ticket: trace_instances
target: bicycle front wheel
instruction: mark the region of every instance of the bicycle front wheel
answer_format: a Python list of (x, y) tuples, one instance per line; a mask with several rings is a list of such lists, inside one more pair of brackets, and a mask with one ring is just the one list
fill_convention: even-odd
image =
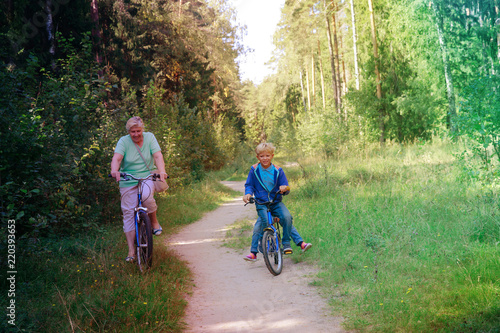
[(262, 242), (263, 256), (267, 267), (271, 273), (276, 276), (280, 274), (282, 270), (283, 264), (283, 257), (282, 252), (279, 245), (279, 241), (277, 235), (271, 230), (265, 230), (263, 235)]
[(140, 271), (143, 272), (151, 267), (152, 263), (153, 245), (152, 229), (150, 220), (148, 215), (144, 212), (139, 212), (138, 227), (138, 234), (139, 244), (136, 244), (137, 254), (137, 261)]

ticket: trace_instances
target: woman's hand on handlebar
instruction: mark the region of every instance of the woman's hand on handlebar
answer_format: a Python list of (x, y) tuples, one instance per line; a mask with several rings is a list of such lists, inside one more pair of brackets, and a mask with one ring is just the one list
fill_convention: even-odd
[(153, 175), (153, 181), (160, 181), (165, 182), (168, 177), (169, 179), (169, 175), (165, 172), (155, 172)]
[(163, 182), (165, 182), (168, 177), (168, 174), (165, 172), (161, 172), (159, 173), (160, 177), (160, 180)]
[(120, 180), (120, 172), (118, 171), (111, 171), (111, 177), (115, 178), (115, 179), (118, 183)]
[(245, 194), (247, 195), (243, 196), (243, 200), (246, 204), (247, 203), (251, 200), (249, 199), (253, 196), (250, 194)]

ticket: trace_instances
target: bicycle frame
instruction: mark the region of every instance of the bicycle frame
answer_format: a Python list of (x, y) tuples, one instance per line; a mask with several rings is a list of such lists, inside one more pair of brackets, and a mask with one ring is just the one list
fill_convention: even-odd
[[(255, 197), (252, 197), (249, 202), (249, 203), (253, 203), (261, 205), (265, 205), (267, 208), (267, 226), (263, 228), (263, 231), (267, 230), (265, 229), (271, 230), (276, 233), (278, 231), (279, 227), (279, 222), (277, 222), (277, 227), (274, 226), (273, 215), (272, 217), (271, 210), (271, 205), (274, 203), (279, 192), (276, 192), (276, 193), (272, 201), (266, 202), (260, 202), (255, 199)], [(279, 242), (276, 244), (280, 245)]]
[(281, 246), (280, 241), (278, 236), (279, 228), (279, 220), (276, 224), (276, 228), (274, 225), (274, 222), (273, 217), (270, 210), (270, 203), (267, 210), (267, 225), (264, 229), (263, 227), (263, 231), (268, 230), (272, 230), (276, 238), (276, 243), (278, 246), (279, 249)]
[(278, 217), (273, 217), (271, 211), (271, 205), (275, 202), (278, 191), (275, 195), (273, 200), (268, 202), (260, 202), (253, 197), (251, 197), (247, 204), (252, 203), (267, 206), (267, 225), (263, 229), (261, 244), (265, 263), (270, 272), (275, 276), (281, 273), (283, 266), (283, 247), (281, 243), (280, 226), (280, 222)]
[(134, 215), (134, 219), (136, 235), (136, 244), (138, 244), (138, 246), (142, 246), (139, 239), (138, 224), (139, 216), (139, 212), (142, 211), (146, 213), (147, 213), (147, 208), (142, 206), (142, 192), (143, 180), (141, 179), (139, 180), (138, 181), (138, 202), (137, 207), (134, 208), (135, 213)]
[(154, 180), (160, 179), (160, 175), (156, 174), (151, 174), (144, 178), (138, 178), (130, 174), (124, 173), (120, 173), (120, 177), (126, 181), (131, 179), (138, 180), (137, 206), (134, 209), (135, 240), (137, 259), (137, 263), (141, 272), (143, 272), (151, 267), (152, 260), (153, 246), (151, 223), (147, 213), (148, 209), (143, 206), (142, 198), (144, 182), (145, 180), (150, 179)]

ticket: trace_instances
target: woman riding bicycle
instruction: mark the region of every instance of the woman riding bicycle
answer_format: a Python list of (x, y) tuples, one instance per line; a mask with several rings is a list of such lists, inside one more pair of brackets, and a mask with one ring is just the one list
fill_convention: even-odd
[[(165, 165), (160, 147), (154, 135), (149, 132), (144, 132), (144, 123), (140, 117), (135, 116), (129, 119), (126, 124), (126, 129), (129, 134), (120, 138), (116, 146), (113, 158), (111, 164), (111, 176), (120, 183), (121, 205), (123, 216), (123, 228), (126, 238), (128, 246), (128, 256), (124, 259), (128, 262), (134, 261), (135, 246), (134, 245), (135, 236), (134, 209), (137, 203), (138, 185), (138, 181), (128, 181), (120, 180), (120, 172), (129, 173), (141, 178), (146, 177), (150, 174), (150, 170), (156, 170), (155, 173), (160, 174), (160, 179), (163, 183), (167, 177), (165, 170)], [(154, 185), (152, 180), (149, 179), (143, 182), (142, 202), (143, 206), (147, 208), (148, 215), (151, 221), (154, 235), (161, 235), (162, 229), (156, 217), (157, 206), (154, 197)]]

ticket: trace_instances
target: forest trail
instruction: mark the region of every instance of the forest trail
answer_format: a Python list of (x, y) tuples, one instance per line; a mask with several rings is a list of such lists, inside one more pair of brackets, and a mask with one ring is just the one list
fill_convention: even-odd
[[(201, 220), (182, 229), (180, 233), (172, 236), (167, 242), (168, 247), (176, 252), (179, 258), (187, 262), (194, 275), (194, 286), (191, 295), (187, 296), (188, 306), (184, 320), (187, 324), (186, 332), (299, 332), (303, 329), (307, 332), (346, 332), (339, 326), (342, 318), (330, 315), (326, 301), (318, 293), (318, 289), (308, 284), (314, 280), (315, 270), (309, 265), (304, 263), (294, 264), (290, 258), (285, 258), (283, 271), (279, 276), (273, 277), (266, 267), (261, 253), (257, 262), (247, 262), (242, 259), (245, 253), (221, 246), (228, 226), (239, 220), (247, 218), (252, 220), (256, 218), (255, 206), (251, 205), (244, 207), (241, 195), (204, 216)], [(243, 193), (244, 189), (244, 182), (223, 182), (223, 184)], [(298, 247), (293, 246), (294, 251), (299, 251)]]

